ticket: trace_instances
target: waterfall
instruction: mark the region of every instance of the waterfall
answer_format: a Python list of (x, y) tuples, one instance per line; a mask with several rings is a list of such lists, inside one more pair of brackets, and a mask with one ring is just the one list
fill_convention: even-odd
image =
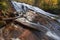
[[(16, 9), (16, 11), (20, 13), (20, 12), (25, 12), (29, 9), (33, 10), (33, 11), (38, 12), (41, 14), (45, 15), (45, 16), (50, 17), (50, 18), (55, 19), (55, 17), (59, 17), (60, 16), (54, 15), (54, 14), (50, 14), (51, 13), (45, 12), (44, 10), (40, 9), (40, 8), (23, 3), (20, 3), (15, 1), (11, 1), (15, 9)], [(48, 28), (44, 26), (41, 27), (45, 28), (48, 31), (45, 33), (48, 36), (56, 40), (60, 40), (60, 31), (57, 30), (57, 27), (60, 28), (60, 25), (59, 25), (56, 23), (56, 26), (55, 23), (52, 22), (50, 22), (51, 24), (54, 25), (54, 27), (56, 27), (56, 28), (55, 28), (56, 30), (51, 30)], [(57, 19), (57, 21), (60, 23), (60, 19), (59, 20)], [(32, 23), (32, 25), (36, 25)], [(40, 24), (39, 25), (41, 26)], [(53, 23), (53, 24), (52, 23)], [(57, 25), (58, 25), (58, 26)], [(36, 27), (37, 28), (37, 27)], [(38, 28), (39, 28), (39, 27)]]

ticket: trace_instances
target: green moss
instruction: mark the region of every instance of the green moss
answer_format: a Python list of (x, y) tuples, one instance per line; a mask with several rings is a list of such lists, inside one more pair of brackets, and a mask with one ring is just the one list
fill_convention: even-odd
[(4, 25), (4, 22), (2, 21), (0, 21), (0, 27)]

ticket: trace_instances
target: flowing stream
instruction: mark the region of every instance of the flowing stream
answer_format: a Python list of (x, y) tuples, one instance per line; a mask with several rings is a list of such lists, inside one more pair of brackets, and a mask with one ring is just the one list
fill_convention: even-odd
[[(42, 30), (45, 29), (45, 30), (48, 30), (46, 31), (45, 35), (49, 36), (49, 37), (51, 37), (52, 39), (54, 39), (54, 40), (60, 40), (60, 30), (57, 30), (60, 29), (60, 25), (58, 23), (60, 23), (60, 19), (58, 15), (50, 14), (50, 13), (44, 11), (44, 10), (40, 9), (40, 8), (23, 3), (20, 3), (21, 2), (11, 1), (12, 4), (12, 3), (15, 9), (16, 9), (16, 11), (20, 13), (20, 12), (25, 12), (30, 9), (31, 10), (35, 11), (35, 12), (39, 12), (40, 14), (47, 16), (48, 18), (51, 18), (51, 19), (56, 19), (56, 21), (58, 21), (58, 22), (51, 22), (51, 21), (49, 21), (50, 22), (49, 25), (51, 25), (54, 28), (54, 30), (51, 30), (48, 25), (48, 27), (46, 27), (40, 24), (29, 23), (33, 25), (36, 25), (37, 27), (36, 28), (39, 28), (39, 26), (41, 26), (43, 29)], [(56, 17), (58, 17), (58, 19)], [(38, 25), (40, 25), (38, 26)]]

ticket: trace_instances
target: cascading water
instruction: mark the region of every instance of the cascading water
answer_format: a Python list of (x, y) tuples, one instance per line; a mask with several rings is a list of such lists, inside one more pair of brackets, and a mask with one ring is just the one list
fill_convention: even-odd
[[(11, 1), (14, 6), (14, 8), (15, 8), (17, 12), (25, 11), (29, 9), (34, 10), (32, 11), (38, 12), (49, 17), (53, 19), (55, 19), (59, 22), (60, 22), (60, 18), (59, 17), (59, 16), (52, 14), (49, 13), (44, 11), (41, 9), (37, 7), (29, 5), (24, 3), (20, 3), (15, 1)], [(59, 18), (59, 19), (54, 18), (57, 17)]]
[[(23, 12), (25, 12), (29, 9), (34, 10), (32, 11), (39, 12), (41, 14), (54, 19), (56, 18), (54, 17), (59, 17), (57, 15), (51, 14), (47, 12), (46, 12), (41, 9), (37, 7), (32, 6), (24, 3), (20, 3), (15, 1), (11, 1), (11, 2), (18, 13)], [(55, 29), (53, 30), (51, 30), (48, 25), (48, 27), (47, 27), (43, 25), (39, 24), (37, 24), (29, 22), (29, 24), (35, 25), (34, 26), (34, 28), (39, 28), (39, 30), (41, 26), (43, 28), (42, 31), (43, 29), (47, 30), (45, 34), (46, 35), (54, 39), (55, 40), (60, 40), (60, 31), (57, 29), (60, 28), (60, 25), (56, 22), (54, 22), (54, 23), (50, 21), (49, 25)], [(59, 20), (57, 18), (56, 20), (60, 23), (60, 21), (59, 22), (60, 18)], [(35, 27), (36, 26), (38, 27)]]

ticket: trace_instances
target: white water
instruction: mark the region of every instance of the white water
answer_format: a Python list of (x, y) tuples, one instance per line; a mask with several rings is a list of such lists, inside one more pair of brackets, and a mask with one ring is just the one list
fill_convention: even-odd
[[(14, 6), (14, 7), (18, 13), (19, 12), (25, 11), (29, 9), (36, 11), (34, 12), (39, 12), (39, 13), (50, 17), (54, 19), (55, 19), (54, 16), (55, 16), (59, 17), (57, 15), (51, 14), (47, 12), (46, 12), (43, 10), (37, 7), (32, 6), (24, 3), (14, 2), (16, 1), (11, 1)], [(58, 33), (53, 32), (49, 30), (49, 27), (48, 30), (46, 34), (48, 36), (56, 40), (60, 40), (60, 36), (58, 36)], [(24, 8), (22, 8), (23, 5)], [(60, 23), (60, 20), (59, 21)]]
[[(21, 12), (19, 11), (23, 11), (22, 8), (22, 6), (24, 6), (24, 10), (28, 10), (27, 9), (28, 8), (37, 12), (38, 12), (47, 16), (56, 16), (58, 15), (51, 14), (47, 12), (46, 12), (39, 8), (34, 6), (29, 5), (24, 3), (21, 3), (14, 1), (11, 2), (13, 3), (16, 10), (16, 11)], [(27, 8), (26, 8), (26, 7), (27, 7)]]
[[(46, 12), (43, 10), (37, 7), (29, 5), (24, 3), (20, 3), (15, 1), (11, 1), (14, 6), (14, 8), (15, 8), (18, 13), (19, 11), (19, 13), (23, 11), (24, 12), (29, 9), (36, 11), (34, 12), (39, 12), (39, 13), (47, 16), (53, 19), (55, 19), (59, 22), (60, 22), (60, 18), (58, 19), (54, 18), (56, 17), (60, 17), (58, 16), (57, 15)], [(24, 8), (22, 8), (23, 5)]]
[(60, 40), (60, 37), (54, 33), (53, 33), (50, 31), (49, 31), (45, 34), (52, 38), (56, 40)]

